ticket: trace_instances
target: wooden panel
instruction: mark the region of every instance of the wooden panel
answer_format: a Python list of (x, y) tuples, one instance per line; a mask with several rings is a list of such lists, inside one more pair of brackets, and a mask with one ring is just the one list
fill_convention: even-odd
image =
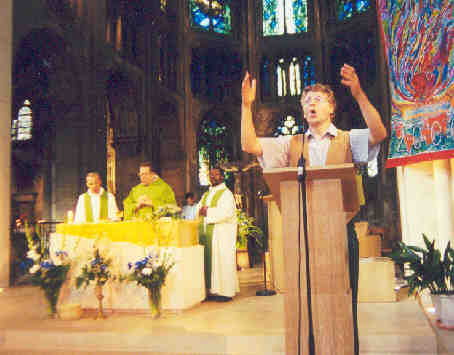
[(342, 354), (349, 355), (354, 353), (353, 343), (352, 302), (349, 278), (347, 236), (341, 189), (341, 180), (317, 180), (309, 182), (307, 195), (308, 203), (308, 231), (309, 239), (314, 328), (315, 348), (316, 353), (337, 355)]
[(284, 257), (282, 233), (282, 218), (281, 213), (277, 205), (276, 201), (273, 200), (271, 195), (263, 197), (267, 204), (268, 222), (269, 245), (270, 259), (269, 268), (271, 272), (271, 283), (273, 287), (277, 292), (282, 293), (286, 292), (285, 274), (284, 265)]
[(395, 291), (395, 268), (394, 263), (391, 259), (383, 257), (378, 257), (376, 258), (366, 258), (360, 259), (359, 266), (359, 281), (358, 298), (359, 302), (393, 302), (397, 301), (397, 295)]
[[(342, 193), (344, 210), (348, 212), (357, 212), (359, 208), (355, 175), (355, 169), (353, 164), (340, 164), (336, 165), (331, 165), (323, 167), (312, 168), (310, 167), (306, 168), (307, 180), (320, 180), (336, 178), (342, 180)], [(297, 181), (297, 168), (293, 167), (291, 168), (286, 168), (264, 169), (263, 171), (265, 179), (272, 194), (278, 204), (279, 208), (281, 207), (280, 200), (280, 181)]]
[(381, 236), (379, 235), (364, 235), (358, 237), (359, 245), (359, 257), (361, 258), (376, 257), (380, 257), (381, 255)]
[[(281, 210), (285, 220), (283, 224), (284, 252), (284, 256), (285, 278), (287, 289), (285, 296), (286, 334), (285, 338), (286, 346), (286, 354), (298, 354), (298, 347), (299, 331), (304, 334), (303, 338), (307, 340), (308, 328), (307, 318), (308, 319), (306, 304), (307, 304), (306, 283), (306, 265), (304, 257), (305, 253), (304, 242), (299, 243), (298, 233), (299, 219), (299, 206), (298, 202), (299, 198), (299, 191), (298, 183), (294, 181), (283, 181), (281, 184), (282, 194), (281, 201), (282, 205)], [(308, 348), (303, 346), (301, 355), (308, 355)], [(299, 329), (300, 317), (300, 305), (302, 305), (301, 310), (301, 329)], [(304, 231), (301, 229), (301, 238), (303, 238)], [(298, 265), (300, 265), (300, 275), (298, 275)], [(300, 249), (297, 248), (300, 243)]]
[[(312, 308), (315, 345), (317, 354), (349, 355), (353, 354), (353, 325), (349, 279), (346, 221), (346, 207), (353, 208), (355, 204), (350, 202), (358, 199), (356, 193), (346, 199), (344, 194), (343, 183), (350, 180), (356, 182), (352, 165), (329, 168), (315, 169), (308, 173), (307, 194), (308, 218), (308, 234)], [(296, 169), (275, 169), (264, 175), (277, 202), (281, 201), (283, 244), (287, 292), (285, 296), (286, 332), (286, 354), (298, 354), (298, 343), (300, 343), (300, 354), (308, 354), (308, 329), (306, 259), (300, 186), (296, 179)], [(338, 180), (336, 173), (345, 179)], [(352, 180), (347, 176), (353, 176)]]

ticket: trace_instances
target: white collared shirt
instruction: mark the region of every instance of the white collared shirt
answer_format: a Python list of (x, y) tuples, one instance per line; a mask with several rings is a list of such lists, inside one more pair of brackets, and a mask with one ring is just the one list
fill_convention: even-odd
[[(289, 166), (290, 159), (289, 155), (290, 147), (290, 141), (293, 136), (268, 137), (259, 138), (263, 153), (261, 157), (257, 157), (262, 168), (280, 168)], [(369, 145), (369, 129), (352, 129), (349, 132), (352, 155), (353, 162), (358, 163), (367, 162), (376, 158), (380, 150), (379, 144), (373, 146)], [(310, 166), (323, 166), (325, 165), (331, 137), (337, 135), (337, 129), (332, 123), (319, 141), (313, 137), (308, 139), (310, 141), (309, 152), (309, 161)], [(306, 136), (311, 134), (308, 129)]]

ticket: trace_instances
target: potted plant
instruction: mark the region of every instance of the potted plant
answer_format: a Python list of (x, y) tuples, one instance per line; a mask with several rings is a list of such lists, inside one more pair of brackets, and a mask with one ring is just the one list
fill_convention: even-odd
[(454, 308), (454, 251), (448, 243), (443, 253), (435, 247), (435, 240), (430, 241), (425, 234), (422, 234), (424, 242), (425, 248), (407, 245), (401, 242), (394, 248), (389, 257), (397, 263), (406, 266), (408, 271), (405, 273), (404, 278), (407, 282), (409, 287), (409, 295), (415, 293), (417, 294), (429, 289), (437, 316), (439, 316), (441, 325), (447, 327), (454, 327), (454, 315), (452, 311)]

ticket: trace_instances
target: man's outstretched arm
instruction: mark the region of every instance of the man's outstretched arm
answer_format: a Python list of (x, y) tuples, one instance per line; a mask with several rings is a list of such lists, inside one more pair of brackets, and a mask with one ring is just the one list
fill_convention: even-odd
[(384, 126), (380, 115), (376, 108), (372, 105), (364, 91), (361, 88), (359, 80), (354, 68), (346, 64), (345, 63), (341, 69), (342, 84), (350, 88), (351, 93), (359, 105), (361, 112), (370, 131), (369, 142), (372, 146), (378, 144), (386, 138), (387, 134), (386, 128)]
[(241, 119), (241, 142), (242, 150), (260, 157), (263, 153), (262, 148), (257, 137), (253, 121), (252, 106), (256, 96), (256, 79), (253, 79), (247, 71), (242, 83), (242, 96)]

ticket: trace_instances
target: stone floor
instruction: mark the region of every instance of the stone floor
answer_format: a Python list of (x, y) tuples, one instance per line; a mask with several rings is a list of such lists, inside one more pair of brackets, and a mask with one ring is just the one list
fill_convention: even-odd
[[(148, 314), (112, 313), (104, 320), (95, 320), (88, 314), (76, 321), (51, 320), (46, 318), (46, 306), (41, 294), (33, 287), (20, 287), (5, 289), (0, 295), (0, 353), (5, 354), (155, 354), (251, 354), (284, 354), (284, 330), (283, 295), (265, 296), (256, 296), (255, 292), (263, 288), (261, 283), (254, 281), (261, 271), (255, 268), (241, 273), (241, 293), (231, 302), (226, 303), (206, 302), (180, 313), (165, 312), (160, 319), (152, 320)], [(422, 307), (413, 299), (407, 299), (398, 302), (388, 303), (363, 303), (359, 305), (360, 355), (413, 354), (454, 354), (454, 332), (441, 330), (435, 327), (430, 312), (430, 300), (423, 298)]]

